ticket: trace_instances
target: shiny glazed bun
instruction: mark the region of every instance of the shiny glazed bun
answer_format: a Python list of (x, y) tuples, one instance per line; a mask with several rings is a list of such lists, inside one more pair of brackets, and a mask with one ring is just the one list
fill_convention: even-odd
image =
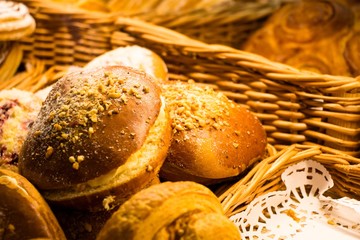
[(151, 184), (157, 176), (159, 169), (165, 159), (170, 140), (171, 130), (168, 113), (162, 99), (161, 90), (148, 75), (130, 68), (118, 66), (111, 66), (92, 70), (86, 70), (67, 74), (54, 85), (45, 102), (24, 143), (19, 160), (19, 171), (42, 191), (43, 197), (52, 202), (77, 208), (94, 210), (109, 209), (113, 205), (120, 203), (139, 190)]
[(360, 5), (358, 1), (335, 0), (327, 0), (313, 1), (306, 0), (287, 3), (270, 17), (265, 24), (250, 36), (241, 49), (261, 55), (271, 60), (287, 64), (302, 70), (306, 70), (326, 74), (348, 76), (352, 76), (357, 77), (360, 73), (360, 58), (358, 52), (360, 48)]
[(104, 226), (97, 237), (97, 240), (109, 240), (113, 239), (134, 240), (161, 239), (167, 240), (184, 239), (228, 240), (232, 239), (235, 240), (240, 239), (240, 233), (236, 226), (224, 215), (222, 207), (218, 199), (209, 189), (202, 185), (192, 182), (165, 182), (160, 184), (154, 185), (137, 193), (122, 205), (111, 217)]
[(259, 120), (246, 109), (236, 104), (221, 93), (218, 93), (209, 87), (204, 88), (194, 83), (174, 82), (163, 85), (163, 92), (168, 106), (170, 110), (170, 115), (172, 122), (173, 135), (167, 158), (160, 172), (160, 176), (165, 179), (173, 181), (184, 180), (190, 180), (205, 184), (215, 183), (230, 177), (237, 176), (256, 160), (257, 160), (265, 154), (266, 140), (266, 134), (264, 129)]
[(20, 175), (12, 171), (1, 169), (0, 170), (0, 235), (1, 239), (23, 240), (24, 239), (50, 239), (59, 240), (66, 239), (65, 236), (56, 219), (46, 202), (32, 184), (26, 179)]
[(86, 69), (90, 69), (95, 68), (101, 66), (106, 66), (119, 65), (124, 66), (131, 67), (138, 70), (143, 71), (151, 76), (155, 79), (160, 83), (168, 80), (168, 70), (166, 65), (162, 58), (158, 55), (152, 51), (146, 48), (135, 45), (131, 46), (119, 47), (103, 54), (95, 58), (83, 67)]

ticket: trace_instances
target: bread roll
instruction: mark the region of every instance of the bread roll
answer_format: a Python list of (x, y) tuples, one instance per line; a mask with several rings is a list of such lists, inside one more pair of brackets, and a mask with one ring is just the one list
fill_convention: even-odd
[(170, 121), (168, 112), (163, 101), (160, 87), (146, 74), (128, 67), (116, 66), (110, 66), (102, 68), (73, 72), (66, 75), (55, 84), (45, 101), (37, 119), (34, 123), (25, 141), (20, 155), (19, 164), (19, 171), (41, 190), (44, 197), (51, 202), (80, 209), (98, 210), (107, 209), (122, 202), (134, 193), (147, 186), (157, 177), (159, 169), (165, 158), (170, 143), (171, 131)]
[(157, 83), (161, 83), (168, 80), (168, 70), (166, 65), (162, 58), (158, 55), (152, 51), (146, 48), (134, 45), (133, 46), (121, 47), (114, 49), (103, 54), (95, 58), (87, 64), (84, 68), (89, 69), (95, 68), (101, 66), (107, 66), (118, 65), (130, 67), (134, 68), (138, 70), (143, 71), (151, 76), (159, 82)]
[(97, 240), (109, 240), (113, 239), (134, 240), (163, 239), (169, 240), (182, 239), (231, 240), (240, 239), (240, 233), (236, 226), (224, 215), (221, 204), (213, 193), (209, 189), (202, 185), (192, 182), (167, 182), (154, 185), (137, 193), (120, 207), (111, 217), (106, 223), (98, 235)]
[(9, 169), (18, 172), (18, 160), (21, 148), (31, 125), (36, 118), (42, 104), (42, 100), (30, 92), (17, 89), (13, 89), (9, 90), (4, 90), (0, 91), (0, 147), (1, 151), (0, 158), (0, 167)]
[(23, 240), (24, 239), (48, 239), (61, 240), (66, 239), (64, 234), (51, 210), (45, 201), (33, 185), (20, 175), (14, 172), (4, 169), (0, 169), (0, 228), (0, 235), (1, 239)]
[(313, 1), (306, 0), (302, 1), (296, 1), (286, 4), (269, 18), (262, 28), (253, 33), (241, 48), (244, 50), (261, 55), (271, 60), (287, 64), (298, 69), (333, 75), (352, 76), (357, 77), (360, 73), (360, 57), (356, 50), (360, 48), (360, 6), (359, 2), (342, 0), (329, 0)]
[(228, 178), (236, 176), (243, 172), (246, 168), (265, 154), (266, 140), (266, 134), (264, 129), (259, 120), (248, 110), (236, 104), (230, 100), (224, 95), (216, 92), (209, 87), (204, 88), (194, 83), (172, 82), (163, 86), (166, 102), (169, 107), (173, 131), (172, 142), (165, 162), (161, 169), (160, 176), (165, 179), (173, 181), (186, 180), (194, 181), (205, 184), (216, 183)]

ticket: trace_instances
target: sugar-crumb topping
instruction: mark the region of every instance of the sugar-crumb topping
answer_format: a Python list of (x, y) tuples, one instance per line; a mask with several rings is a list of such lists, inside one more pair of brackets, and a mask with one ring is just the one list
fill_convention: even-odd
[(229, 116), (229, 103), (227, 98), (224, 94), (216, 92), (211, 87), (202, 87), (192, 83), (179, 83), (165, 84), (163, 92), (170, 110), (170, 115), (172, 119), (172, 128), (174, 133), (189, 130), (196, 128), (201, 128), (210, 127), (217, 130), (222, 130), (225, 126), (229, 126), (229, 124), (224, 117)]

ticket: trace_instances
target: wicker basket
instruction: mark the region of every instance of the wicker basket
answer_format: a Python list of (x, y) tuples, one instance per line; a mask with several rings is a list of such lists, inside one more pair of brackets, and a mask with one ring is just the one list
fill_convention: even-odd
[(256, 196), (282, 188), (280, 177), (282, 171), (289, 165), (308, 158), (317, 160), (325, 165), (334, 178), (335, 186), (331, 192), (337, 196), (350, 196), (356, 198), (360, 195), (360, 93), (360, 79), (356, 78), (318, 74), (300, 71), (292, 67), (271, 61), (262, 57), (219, 44), (208, 44), (167, 28), (145, 22), (135, 18), (116, 17), (112, 14), (88, 12), (77, 9), (60, 9), (55, 5), (51, 5), (39, 0), (23, 0), (29, 7), (38, 24), (35, 33), (21, 42), (24, 52), (23, 60), (27, 67), (25, 71), (15, 76), (13, 80), (24, 88), (34, 91), (42, 88), (59, 77), (64, 69), (72, 65), (82, 66), (91, 59), (115, 47), (136, 44), (151, 49), (163, 57), (169, 67), (170, 79), (185, 80), (192, 79), (200, 83), (205, 84), (225, 93), (228, 97), (245, 106), (255, 113), (262, 122), (267, 132), (269, 145), (268, 149), (269, 157), (259, 162), (237, 182), (221, 186), (217, 192), (228, 215), (240, 211)]
[(215, 4), (201, 8), (178, 12), (171, 14), (155, 14), (147, 13), (136, 17), (142, 20), (180, 32), (190, 37), (207, 43), (228, 45), (237, 48), (245, 41), (250, 33), (259, 28), (270, 15), (279, 8), (284, 0), (258, 0), (254, 1), (246, 0), (220, 0)]

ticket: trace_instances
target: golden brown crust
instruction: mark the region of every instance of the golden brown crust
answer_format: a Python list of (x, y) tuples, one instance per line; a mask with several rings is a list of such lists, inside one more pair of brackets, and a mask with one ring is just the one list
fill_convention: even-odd
[(273, 14), (268, 20), (264, 26), (251, 35), (242, 48), (244, 50), (258, 54), (275, 61), (284, 63), (302, 70), (308, 70), (325, 74), (348, 76), (352, 76), (356, 77), (359, 72), (359, 65), (355, 65), (357, 61), (352, 53), (356, 52), (358, 43), (354, 40), (359, 32), (360, 4), (354, 2), (343, 0), (322, 0), (320, 1), (298, 1), (286, 4), (278, 11)]
[(1, 239), (33, 239), (37, 238), (52, 239), (65, 239), (65, 236), (56, 219), (49, 207), (45, 201), (32, 184), (28, 182), (25, 178), (18, 174), (8, 170), (0, 169), (0, 227)]
[(225, 215), (216, 213), (195, 212), (189, 216), (185, 221), (181, 221), (176, 222), (173, 226), (173, 231), (167, 231), (167, 237), (164, 239), (176, 239), (179, 228), (181, 228), (181, 225), (186, 224), (187, 226), (184, 235), (186, 235), (186, 239), (190, 239), (217, 240), (221, 239), (228, 240), (233, 240), (240, 239), (239, 232), (237, 228)]
[(152, 77), (160, 84), (168, 80), (168, 71), (167, 66), (162, 58), (154, 52), (146, 48), (135, 45), (130, 46), (116, 48), (101, 55), (95, 58), (87, 64), (84, 68), (87, 69), (96, 68), (102, 66), (109, 66), (118, 65), (131, 67), (138, 70), (142, 71), (146, 73)]
[(86, 72), (73, 72), (57, 82), (51, 91), (42, 108), (38, 118), (35, 122), (24, 144), (20, 161), (20, 172), (41, 189), (54, 189), (61, 188), (84, 182), (107, 173), (126, 162), (130, 155), (139, 149), (143, 144), (150, 128), (156, 120), (161, 107), (160, 90), (146, 75), (129, 68), (113, 66)]
[(156, 83), (145, 74), (130, 68), (118, 66), (112, 66), (89, 71), (73, 73), (68, 75), (55, 85), (45, 103), (24, 144), (20, 157), (19, 168), (20, 172), (40, 188), (45, 198), (55, 204), (96, 211), (120, 204), (138, 191), (148, 186), (156, 179), (161, 166), (165, 158), (170, 144), (171, 130), (169, 114), (161, 97), (161, 90)]
[(217, 229), (222, 228), (234, 234), (231, 239), (240, 239), (240, 235), (235, 226), (227, 219), (222, 218), (223, 211), (219, 201), (211, 191), (202, 185), (192, 182), (167, 182), (152, 186), (136, 194), (119, 208), (106, 223), (100, 232), (97, 239), (125, 239), (182, 239), (200, 239), (198, 233), (202, 231), (201, 222), (207, 214), (219, 216), (220, 220), (213, 223), (213, 227)]
[(238, 175), (256, 160), (265, 155), (266, 139), (266, 133), (259, 120), (246, 109), (229, 100), (223, 95), (212, 90), (203, 88), (190, 83), (170, 83), (164, 86), (164, 94), (169, 107), (173, 125), (173, 137), (171, 146), (166, 160), (160, 172), (162, 178), (169, 180), (190, 180), (205, 183), (209, 182), (213, 183), (220, 180)]

